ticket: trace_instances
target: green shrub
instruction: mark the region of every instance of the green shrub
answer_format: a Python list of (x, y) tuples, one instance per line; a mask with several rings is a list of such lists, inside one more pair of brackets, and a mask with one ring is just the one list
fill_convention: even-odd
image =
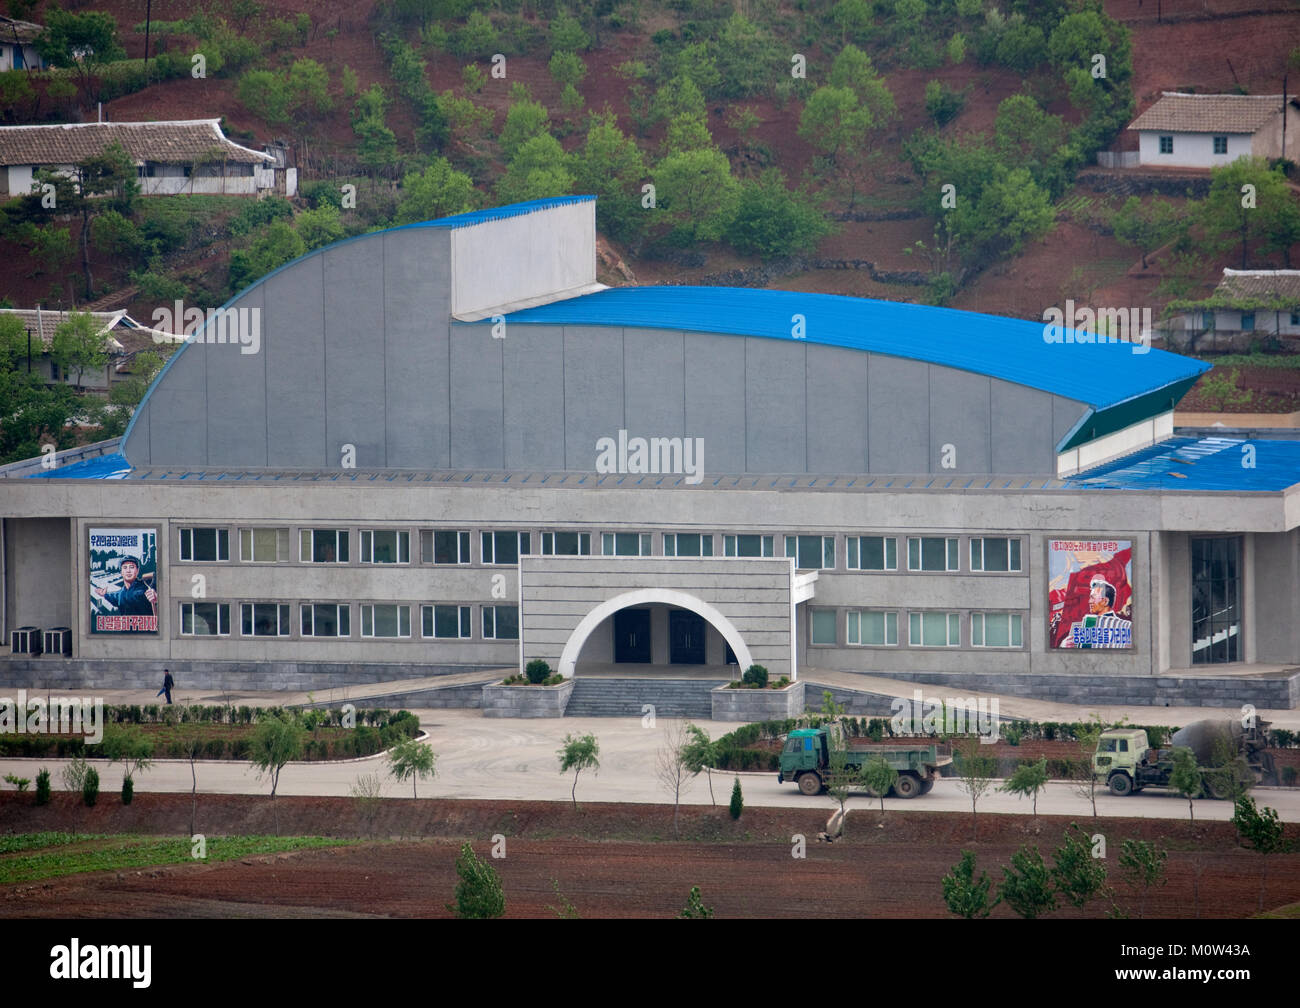
[(741, 817), (743, 810), (743, 800), (741, 786), (738, 777), (735, 777), (729, 805), (729, 811), (733, 820), (737, 820)]
[(35, 803), (38, 805), (44, 805), (49, 804), (51, 793), (50, 771), (46, 768), (42, 767), (36, 777), (36, 794)]
[(96, 769), (92, 767), (88, 767), (85, 773), (82, 789), (83, 802), (87, 806), (95, 806), (99, 790), (99, 775)]
[(540, 659), (533, 659), (527, 663), (525, 671), (528, 681), (532, 684), (541, 684), (551, 676), (552, 670), (548, 663), (544, 660)]
[[(133, 779), (129, 776), (124, 778), (121, 791), (122, 801), (123, 805), (131, 805), (133, 798)], [(87, 804), (94, 804), (92, 802)]]
[(766, 688), (768, 681), (768, 671), (764, 666), (753, 664), (746, 669), (742, 677), (745, 684), (751, 688), (762, 689)]
[(13, 774), (5, 775), (4, 780), (8, 783), (14, 784), (16, 788), (19, 792), (24, 792), (31, 783), (30, 779), (26, 778), (21, 778)]

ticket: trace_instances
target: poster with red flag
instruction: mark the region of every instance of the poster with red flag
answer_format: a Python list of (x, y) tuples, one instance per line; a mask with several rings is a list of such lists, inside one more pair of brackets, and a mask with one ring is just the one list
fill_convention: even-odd
[(1132, 649), (1132, 541), (1048, 540), (1049, 598), (1049, 646), (1053, 649)]

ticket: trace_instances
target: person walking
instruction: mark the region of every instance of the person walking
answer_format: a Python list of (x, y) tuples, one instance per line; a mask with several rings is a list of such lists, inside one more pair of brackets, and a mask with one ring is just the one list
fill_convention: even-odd
[(169, 670), (164, 668), (164, 677), (162, 687), (155, 696), (166, 694), (166, 704), (173, 704), (171, 692), (174, 686), (174, 680)]

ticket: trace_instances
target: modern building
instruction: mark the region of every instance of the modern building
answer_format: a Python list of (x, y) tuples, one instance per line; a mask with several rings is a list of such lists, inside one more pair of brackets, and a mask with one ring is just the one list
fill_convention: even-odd
[(0, 127), (0, 196), (17, 196), (31, 192), (36, 171), (44, 169), (71, 174), (76, 164), (101, 155), (114, 143), (121, 146), (135, 165), (142, 195), (208, 194), (253, 196), (276, 192), (291, 196), (296, 192), (296, 169), (284, 166), (283, 151), (259, 152), (235, 143), (224, 135), (218, 119), (159, 122), (108, 122)]
[(1288, 100), (1282, 95), (1189, 94), (1164, 91), (1159, 99), (1127, 127), (1139, 134), (1139, 165), (1185, 168), (1211, 168), (1230, 163), (1243, 156), (1265, 158), (1294, 157), (1295, 131), (1300, 125), (1300, 103), (1293, 96)]
[(216, 313), (155, 380), (116, 451), (37, 474), (12, 466), (1, 480), (3, 629), (69, 627), (67, 655), (10, 654), (0, 661), (0, 683), (147, 684), (164, 664), (193, 687), (314, 687), (547, 660), (567, 676), (632, 671), (729, 677), (728, 662), (765, 664), (775, 678), (831, 669), (1060, 697), (1116, 696), (1125, 701), (1296, 706), (1300, 687), (1300, 442), (1175, 436), (1171, 411), (1207, 365), (1157, 349), (1017, 320), (904, 304), (783, 291), (683, 287), (603, 288), (596, 282), (594, 198), (568, 196), (362, 235), (307, 255), (260, 280)]

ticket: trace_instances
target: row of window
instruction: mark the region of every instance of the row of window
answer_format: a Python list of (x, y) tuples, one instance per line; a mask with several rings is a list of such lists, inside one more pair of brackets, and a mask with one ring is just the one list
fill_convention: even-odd
[[(301, 603), (299, 607), (298, 634), (305, 638), (344, 638), (352, 636), (352, 605), (345, 603)], [(246, 637), (291, 637), (294, 632), (290, 603), (238, 602), (239, 634)], [(431, 639), (468, 640), (473, 638), (472, 606), (456, 604), (426, 604), (419, 606), (420, 636)], [(412, 606), (408, 604), (359, 604), (361, 638), (412, 638)], [(180, 604), (180, 631), (183, 636), (230, 636), (233, 604), (226, 602), (189, 602)], [(483, 640), (518, 640), (518, 607), (513, 605), (482, 605), (481, 610), (481, 634)]]
[[(653, 535), (646, 533), (543, 532), (538, 537), (541, 555), (591, 555), (598, 542), (601, 556), (653, 556)], [(904, 539), (908, 571), (960, 571), (960, 540), (956, 537), (911, 536)], [(1014, 537), (970, 537), (968, 543), (969, 570), (980, 572), (1022, 572), (1021, 540)], [(889, 571), (898, 569), (898, 537), (889, 536), (849, 536), (845, 537), (845, 567), (850, 570)], [(409, 564), (411, 560), (411, 531), (362, 529), (358, 535), (358, 562), (369, 564)], [(305, 563), (351, 563), (351, 537), (348, 529), (300, 529), (297, 559)], [(455, 565), (471, 564), (471, 532), (458, 530), (419, 530), (419, 557), (424, 564)], [(231, 558), (228, 528), (180, 528), (179, 557), (185, 562), (225, 562)], [(239, 529), (239, 555), (241, 562), (264, 563), (289, 561), (289, 530), (281, 528)], [(795, 557), (799, 569), (836, 569), (837, 537), (833, 535), (787, 535), (783, 537), (784, 557)], [(532, 551), (533, 535), (527, 531), (480, 532), (480, 562), (489, 565), (513, 565)], [(662, 533), (662, 555), (673, 557), (714, 557), (714, 535), (707, 533)], [(777, 536), (757, 534), (723, 534), (722, 555), (728, 557), (773, 557)]]
[[(1213, 155), (1226, 155), (1228, 151), (1228, 135), (1214, 135), (1212, 139)], [(1159, 135), (1159, 154), (1174, 154), (1174, 135)]]
[[(844, 645), (890, 647), (899, 645), (900, 613), (892, 610), (848, 610), (844, 615)], [(958, 612), (906, 612), (907, 644), (914, 647), (961, 647), (961, 618)], [(1007, 612), (971, 612), (970, 617), (970, 647), (1023, 648), (1022, 614)], [(810, 613), (810, 643), (814, 645), (837, 645), (841, 643), (837, 609), (813, 609)]]

